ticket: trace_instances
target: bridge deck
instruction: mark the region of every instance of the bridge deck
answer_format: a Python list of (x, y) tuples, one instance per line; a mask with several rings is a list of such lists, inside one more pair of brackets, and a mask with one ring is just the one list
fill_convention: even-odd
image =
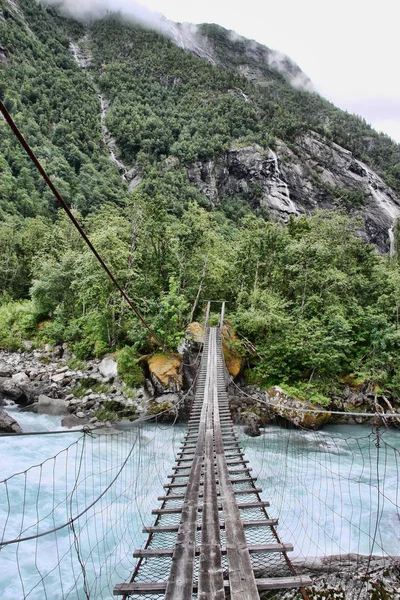
[(266, 511), (269, 502), (261, 500), (260, 491), (242, 452), (231, 420), (226, 391), (225, 373), (219, 328), (210, 328), (205, 342), (194, 403), (186, 435), (165, 489), (167, 494), (161, 497), (161, 508), (153, 511), (157, 516), (153, 527), (144, 528), (150, 534), (145, 548), (134, 553), (139, 560), (130, 583), (115, 585), (114, 594), (129, 597), (174, 600), (187, 600), (193, 598), (204, 600), (223, 600), (227, 592), (232, 600), (254, 600), (259, 598), (259, 590), (301, 588), (312, 584), (308, 577), (296, 575), (286, 553), (293, 549), (290, 544), (282, 544), (275, 530), (277, 520), (270, 519)]

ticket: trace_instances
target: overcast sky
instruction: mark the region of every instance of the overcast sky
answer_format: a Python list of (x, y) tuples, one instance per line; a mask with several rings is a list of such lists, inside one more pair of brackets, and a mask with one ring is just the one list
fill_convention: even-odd
[(400, 0), (336, 0), (332, 2), (321, 0), (246, 0), (242, 3), (232, 0), (138, 0), (142, 4), (174, 21), (186, 21), (195, 23), (214, 22), (289, 55), (311, 79), (319, 92), (340, 107), (361, 115), (378, 130), (383, 131), (400, 143), (400, 34)]

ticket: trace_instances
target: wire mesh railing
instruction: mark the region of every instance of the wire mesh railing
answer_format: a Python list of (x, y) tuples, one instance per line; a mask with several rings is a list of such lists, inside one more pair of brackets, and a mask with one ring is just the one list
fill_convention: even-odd
[(142, 545), (145, 537), (142, 531), (143, 526), (151, 524), (151, 510), (173, 459), (174, 451), (183, 435), (183, 428), (148, 424), (125, 431), (106, 434), (76, 434), (75, 440), (52, 456), (48, 457), (55, 443), (60, 443), (61, 436), (40, 436), (25, 438), (21, 448), (21, 438), (7, 438), (7, 453), (13, 456), (13, 445), (22, 462), (27, 461), (29, 454), (36, 458), (43, 457), (40, 462), (0, 481), (0, 586), (2, 598), (59, 599), (111, 599), (114, 583), (129, 577), (135, 563), (131, 550)]
[[(129, 430), (104, 434), (75, 434), (0, 438), (2, 480), (0, 484), (0, 587), (3, 599), (111, 599), (114, 583), (129, 580), (136, 563), (131, 552), (144, 545), (146, 537), (141, 527), (152, 525), (152, 513), (184, 434), (184, 426), (170, 426), (147, 423)], [(311, 575), (314, 583), (309, 598), (334, 598), (356, 600), (398, 599), (400, 586), (400, 434), (398, 430), (355, 425), (329, 426), (317, 432), (268, 425), (259, 438), (250, 438), (239, 432), (240, 441), (265, 499), (270, 501), (269, 518), (279, 519), (278, 532), (282, 541), (294, 543), (290, 557), (298, 572)], [(171, 559), (162, 560), (145, 559), (150, 579), (166, 580)], [(261, 573), (265, 557), (254, 554), (251, 561), (258, 576), (271, 576), (277, 571), (273, 556), (267, 557), (270, 565), (268, 573)], [(245, 531), (249, 544), (268, 544), (264, 528)], [(299, 592), (287, 590), (264, 596), (288, 600), (299, 598)], [(179, 524), (180, 514), (167, 515), (168, 523)], [(171, 546), (167, 532), (165, 546)]]
[[(240, 437), (260, 486), (268, 493), (271, 504), (268, 515), (279, 520), (279, 534), (282, 539), (292, 541), (294, 548), (291, 559), (298, 572), (310, 575), (315, 583), (309, 598), (337, 598), (345, 600), (400, 598), (400, 489), (399, 485), (400, 435), (399, 431), (352, 425), (330, 426), (321, 431), (309, 431), (269, 425), (260, 438)], [(289, 591), (272, 597), (288, 600), (298, 597), (295, 592)]]

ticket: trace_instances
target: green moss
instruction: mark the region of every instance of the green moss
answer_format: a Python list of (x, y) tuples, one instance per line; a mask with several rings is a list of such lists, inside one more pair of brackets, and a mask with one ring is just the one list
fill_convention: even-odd
[(168, 401), (166, 401), (160, 404), (152, 404), (149, 409), (148, 411), (148, 415), (157, 415), (164, 412), (165, 411), (171, 410), (173, 407), (172, 403)]
[(104, 422), (108, 421), (113, 422), (117, 422), (123, 419), (131, 420), (135, 420), (137, 417), (136, 407), (127, 407), (120, 403), (116, 401), (111, 400), (105, 402), (102, 408), (95, 412), (95, 417), (99, 420)]

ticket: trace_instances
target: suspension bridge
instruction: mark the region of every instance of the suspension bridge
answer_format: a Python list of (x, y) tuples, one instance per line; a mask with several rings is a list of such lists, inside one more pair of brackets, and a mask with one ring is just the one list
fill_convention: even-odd
[[(306, 432), (280, 432), (264, 437), (261, 464), (275, 507), (274, 514), (286, 517), (279, 524), (300, 548), (296, 562), (289, 560), (293, 545), (282, 541), (277, 531), (278, 519), (268, 516), (269, 501), (262, 498), (262, 491), (245, 456), (231, 420), (226, 389), (228, 377), (223, 357), (221, 336), (225, 307), (223, 302), (218, 327), (209, 327), (210, 302), (206, 310), (205, 340), (188, 427), (157, 508), (153, 509), (154, 523), (142, 529), (148, 541), (137, 549), (138, 523), (144, 521), (147, 509), (142, 499), (153, 501), (150, 490), (159, 486), (153, 472), (167, 449), (157, 430), (149, 440), (150, 426), (141, 420), (126, 432), (72, 432), (77, 439), (67, 446), (52, 442), (51, 456), (22, 471), (20, 465), (0, 482), (0, 550), (4, 567), (0, 572), (0, 590), (4, 598), (79, 600), (109, 600), (114, 596), (152, 600), (223, 600), (256, 600), (263, 592), (286, 591), (291, 599), (309, 599), (307, 588), (321, 590), (321, 597), (354, 599), (398, 597), (400, 574), (398, 527), (400, 511), (398, 499), (400, 454), (397, 437), (391, 443), (383, 438), (378, 426), (372, 434), (342, 437)], [(159, 340), (82, 229), (0, 100), (0, 112), (109, 278), (152, 337), (162, 347)], [(16, 437), (10, 454), (10, 439), (0, 438), (0, 454), (12, 458), (25, 447)], [(339, 588), (334, 582), (328, 590), (324, 576), (335, 568), (341, 575)], [(42, 457), (41, 431), (31, 447)]]
[(226, 391), (227, 373), (222, 353), (221, 336), (225, 307), (223, 303), (218, 327), (207, 327), (211, 303), (207, 304), (206, 335), (198, 377), (195, 397), (186, 434), (168, 482), (164, 485), (165, 495), (160, 497), (161, 507), (152, 511), (156, 516), (154, 525), (144, 529), (149, 535), (145, 548), (135, 550), (134, 557), (139, 559), (131, 581), (116, 585), (113, 593), (122, 597), (165, 594), (165, 600), (184, 600), (191, 598), (223, 600), (227, 589), (232, 600), (254, 600), (259, 598), (259, 591), (300, 587), (306, 599), (305, 587), (311, 585), (310, 577), (298, 576), (287, 554), (294, 548), (290, 543), (281, 543), (275, 528), (278, 520), (269, 518), (266, 509), (270, 504), (261, 498), (261, 489), (256, 486), (256, 478), (251, 475), (252, 470), (241, 449), (231, 419)]

